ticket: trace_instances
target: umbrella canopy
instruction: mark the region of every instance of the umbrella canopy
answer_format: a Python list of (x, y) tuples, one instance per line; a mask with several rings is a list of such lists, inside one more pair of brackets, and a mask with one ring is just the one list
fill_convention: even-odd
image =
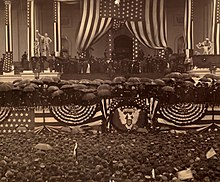
[(63, 90), (68, 89), (73, 89), (74, 87), (74, 85), (64, 85), (60, 88)]
[(103, 84), (105, 82), (101, 79), (96, 79), (92, 81), (100, 82), (98, 83)]
[(28, 85), (29, 86), (24, 87), (23, 91), (26, 92), (34, 92), (35, 90), (36, 89), (32, 86)]
[(79, 80), (70, 80), (68, 81), (72, 84), (76, 84), (79, 83)]
[(184, 83), (183, 84), (188, 87), (194, 87), (194, 82), (188, 81), (184, 81)]
[(82, 92), (87, 93), (93, 93), (97, 91), (96, 89), (91, 88), (88, 88), (84, 89), (80, 89)]
[(110, 80), (105, 80), (104, 79), (103, 84), (107, 84), (111, 85), (112, 83), (112, 81)]
[(93, 93), (86, 93), (82, 98), (83, 101), (90, 101), (96, 98), (96, 95)]
[(13, 81), (13, 85), (14, 84), (18, 83), (22, 81), (22, 79), (17, 79)]
[(214, 74), (209, 73), (209, 74), (204, 75), (204, 77), (212, 79), (219, 80), (219, 76), (218, 76)]
[(82, 84), (71, 84), (74, 85), (74, 89), (78, 90), (83, 89), (87, 89), (88, 87), (86, 85)]
[(126, 78), (124, 77), (116, 77), (113, 79), (113, 83), (119, 84), (120, 83), (124, 83), (126, 80)]
[(134, 84), (137, 84), (141, 83), (140, 80), (140, 78), (136, 77), (131, 77), (126, 81)]
[(31, 83), (32, 82), (28, 79), (24, 79), (26, 80), (22, 80), (19, 82), (14, 83), (15, 86), (25, 87)]
[(97, 85), (97, 86), (102, 84), (102, 82), (101, 82), (97, 79), (90, 82), (91, 85)]
[(147, 78), (140, 78), (140, 81), (143, 83), (149, 83), (153, 82), (153, 79)]
[(32, 82), (30, 83), (34, 83), (38, 85), (43, 85), (43, 81), (41, 80), (35, 79), (30, 81)]
[(13, 86), (12, 84), (8, 83), (4, 83), (0, 84), (0, 92), (6, 92), (12, 90)]
[(168, 78), (182, 78), (182, 74), (179, 72), (173, 72), (171, 73), (166, 75), (165, 77)]
[(54, 82), (53, 78), (49, 77), (45, 77), (41, 78), (41, 81), (45, 84), (49, 84)]
[(34, 148), (41, 150), (48, 151), (46, 150), (51, 150), (54, 148), (50, 145), (45, 143), (38, 143), (37, 146), (36, 144)]
[(62, 95), (64, 92), (62, 90), (58, 90), (52, 93), (52, 98)]
[(165, 84), (165, 82), (161, 79), (155, 79), (154, 82), (156, 85), (164, 86)]
[(97, 93), (99, 97), (107, 97), (111, 96), (111, 91), (108, 89), (100, 89), (102, 90), (98, 90)]
[(111, 86), (108, 84), (104, 84), (100, 85), (97, 89), (98, 91), (101, 90), (107, 90), (105, 89), (110, 90), (111, 90)]
[(161, 90), (168, 92), (175, 92), (174, 88), (170, 86), (165, 86), (161, 88), (163, 89)]
[(47, 92), (53, 92), (58, 90), (60, 89), (56, 86), (49, 86), (47, 90), (49, 91)]
[(81, 84), (85, 84), (86, 85), (91, 83), (91, 81), (87, 79), (83, 79), (78, 82)]

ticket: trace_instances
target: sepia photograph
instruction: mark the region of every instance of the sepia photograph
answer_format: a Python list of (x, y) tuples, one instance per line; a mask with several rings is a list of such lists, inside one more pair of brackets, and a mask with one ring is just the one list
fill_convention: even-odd
[(182, 182), (220, 182), (220, 0), (0, 0), (0, 182)]

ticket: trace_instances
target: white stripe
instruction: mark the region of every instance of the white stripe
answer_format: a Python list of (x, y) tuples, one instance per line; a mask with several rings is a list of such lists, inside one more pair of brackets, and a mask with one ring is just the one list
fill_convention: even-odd
[(83, 12), (83, 14), (80, 27), (78, 35), (76, 41), (77, 47), (81, 48), (80, 43), (81, 39), (82, 39), (84, 27), (88, 25), (85, 25), (85, 23), (87, 12), (86, 7), (87, 9), (87, 1), (84, 1)]
[[(59, 122), (53, 117), (45, 117), (45, 121), (46, 123), (55, 122)], [(43, 123), (43, 117), (35, 117), (34, 121), (35, 119), (35, 123)]]
[(93, 15), (94, 11), (93, 13), (94, 9), (94, 5), (92, 1), (93, 0), (90, 0), (90, 6), (89, 15), (90, 15), (88, 19), (88, 22), (84, 22), (88, 24), (84, 26), (86, 26), (86, 30), (83, 36), (82, 42), (81, 45), (81, 50), (83, 48), (88, 37), (88, 35), (90, 31), (90, 29), (92, 25), (93, 16), (95, 15)]
[(12, 52), (12, 14), (11, 7), (11, 3), (8, 4), (9, 8), (8, 6), (9, 11), (8, 14), (9, 18), (8, 16), (9, 20), (9, 33), (8, 31), (9, 35), (8, 34), (9, 37), (10, 47), (9, 48), (10, 50), (8, 51)]
[[(57, 42), (56, 37), (57, 33), (56, 28), (56, 22), (54, 22), (54, 50), (55, 54), (56, 54), (57, 54), (56, 49)], [(54, 55), (56, 56), (58, 55), (56, 55)]]
[(30, 24), (31, 26), (31, 47), (30, 45), (31, 51), (31, 57), (35, 56), (34, 55), (34, 40), (35, 36), (33, 35), (35, 35), (34, 22), (35, 22), (34, 19), (34, 1), (29, 2), (31, 3), (30, 9), (31, 13), (30, 12), (31, 20)]
[(151, 1), (146, 1), (145, 12), (145, 19), (146, 27), (147, 35), (149, 38), (151, 45), (151, 47), (156, 47), (156, 45), (152, 41), (153, 37), (152, 39), (152, 33), (150, 27), (151, 26), (149, 18), (150, 16), (149, 17), (150, 11), (150, 6), (149, 8), (150, 2)]
[(214, 37), (215, 33), (215, 29), (216, 23), (215, 24), (216, 18), (216, 1), (218, 0), (213, 0), (213, 18), (212, 22), (213, 20), (212, 29), (212, 42), (215, 42)]
[(61, 50), (61, 6), (60, 2), (57, 2), (57, 18), (58, 30), (57, 34), (58, 32), (58, 41), (57, 39), (58, 43), (58, 51), (60, 54)]
[[(166, 39), (164, 33), (164, 24), (167, 22), (165, 21), (166, 22), (161, 21), (160, 34), (160, 38), (163, 46), (166, 47), (167, 45), (166, 44), (166, 40), (165, 42)], [(164, 4), (164, 0), (161, 0), (161, 7), (163, 7), (163, 10), (160, 11), (160, 18), (162, 21), (165, 17), (166, 20), (166, 15), (164, 18), (164, 10), (165, 12)]]
[(157, 6), (159, 2), (157, 1), (159, 0), (154, 0), (153, 3), (154, 1), (153, 6), (153, 12), (152, 10), (153, 16), (153, 26), (154, 32), (153, 36), (154, 34), (154, 39), (156, 44), (156, 46), (161, 44), (159, 44), (159, 40), (158, 36), (159, 38), (158, 34), (159, 30), (158, 32), (158, 27), (157, 14), (158, 14), (157, 10)]
[[(86, 46), (85, 49), (87, 49), (91, 43), (95, 36), (96, 32), (96, 31), (98, 27), (97, 27), (99, 19), (99, 0), (97, 0), (96, 8), (95, 19), (94, 24), (92, 24), (93, 29), (91, 34), (90, 37), (89, 41), (88, 41)], [(92, 16), (91, 17), (92, 19)]]
[(220, 53), (220, 25), (218, 22), (217, 24), (216, 27), (217, 25), (216, 39), (216, 44), (217, 48), (216, 53), (218, 56)]
[(8, 32), (7, 25), (5, 25), (5, 35), (6, 33), (5, 38), (5, 47), (6, 45), (5, 49), (7, 53), (9, 51), (8, 48)]
[(28, 25), (27, 30), (27, 48), (28, 58), (29, 61), (30, 57), (30, 45), (29, 40), (30, 42), (30, 31), (29, 33), (30, 29)]

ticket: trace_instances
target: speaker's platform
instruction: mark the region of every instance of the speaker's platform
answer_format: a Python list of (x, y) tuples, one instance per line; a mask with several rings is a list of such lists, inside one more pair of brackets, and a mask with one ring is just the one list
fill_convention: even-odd
[(33, 71), (29, 70), (25, 71), (21, 72), (23, 73), (17, 74), (9, 73), (5, 73), (2, 75), (0, 75), (0, 81), (3, 82), (11, 82), (18, 79), (28, 79), (33, 80), (31, 79), (40, 78), (38, 79), (45, 77), (55, 77), (60, 78), (61, 74), (58, 72), (51, 72), (47, 70), (43, 72), (37, 73), (33, 73)]

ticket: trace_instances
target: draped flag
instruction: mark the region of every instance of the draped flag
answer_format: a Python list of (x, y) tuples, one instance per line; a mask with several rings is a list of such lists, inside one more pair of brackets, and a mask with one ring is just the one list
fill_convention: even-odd
[[(144, 45), (151, 48), (158, 49), (162, 49), (166, 47), (167, 47), (167, 24), (166, 15), (165, 4), (165, 0), (148, 0), (144, 1), (138, 1), (138, 3), (142, 2), (143, 3), (139, 5), (142, 10), (143, 10), (142, 19), (137, 21), (137, 20), (134, 16), (133, 21), (131, 17), (130, 20), (126, 21), (126, 25), (129, 31)], [(132, 6), (131, 2), (129, 6)], [(131, 15), (132, 17), (132, 12)]]
[(185, 42), (185, 46), (187, 57), (191, 57), (188, 55), (190, 54), (190, 50), (193, 50), (194, 49), (194, 45), (193, 28), (193, 0), (185, 0), (185, 7), (184, 24), (184, 34)]
[(220, 54), (220, 0), (212, 0), (214, 1), (213, 6), (213, 24), (212, 29), (213, 27), (212, 32), (212, 40), (214, 44), (214, 54)]
[(92, 44), (100, 39), (111, 27), (111, 22), (112, 18), (110, 17), (104, 18), (100, 16), (100, 9), (99, 11), (100, 4), (100, 0), (82, 0), (83, 9), (82, 13), (83, 12), (80, 26), (78, 34), (76, 41), (77, 47), (80, 50), (86, 50)]
[(5, 39), (6, 37), (5, 44), (5, 50), (6, 52), (3, 58), (4, 59), (3, 66), (3, 70), (4, 72), (8, 72), (12, 71), (13, 58), (12, 47), (12, 28), (11, 30), (12, 21), (11, 16), (12, 12), (11, 5), (11, 1), (5, 1), (5, 35), (6, 33)]

